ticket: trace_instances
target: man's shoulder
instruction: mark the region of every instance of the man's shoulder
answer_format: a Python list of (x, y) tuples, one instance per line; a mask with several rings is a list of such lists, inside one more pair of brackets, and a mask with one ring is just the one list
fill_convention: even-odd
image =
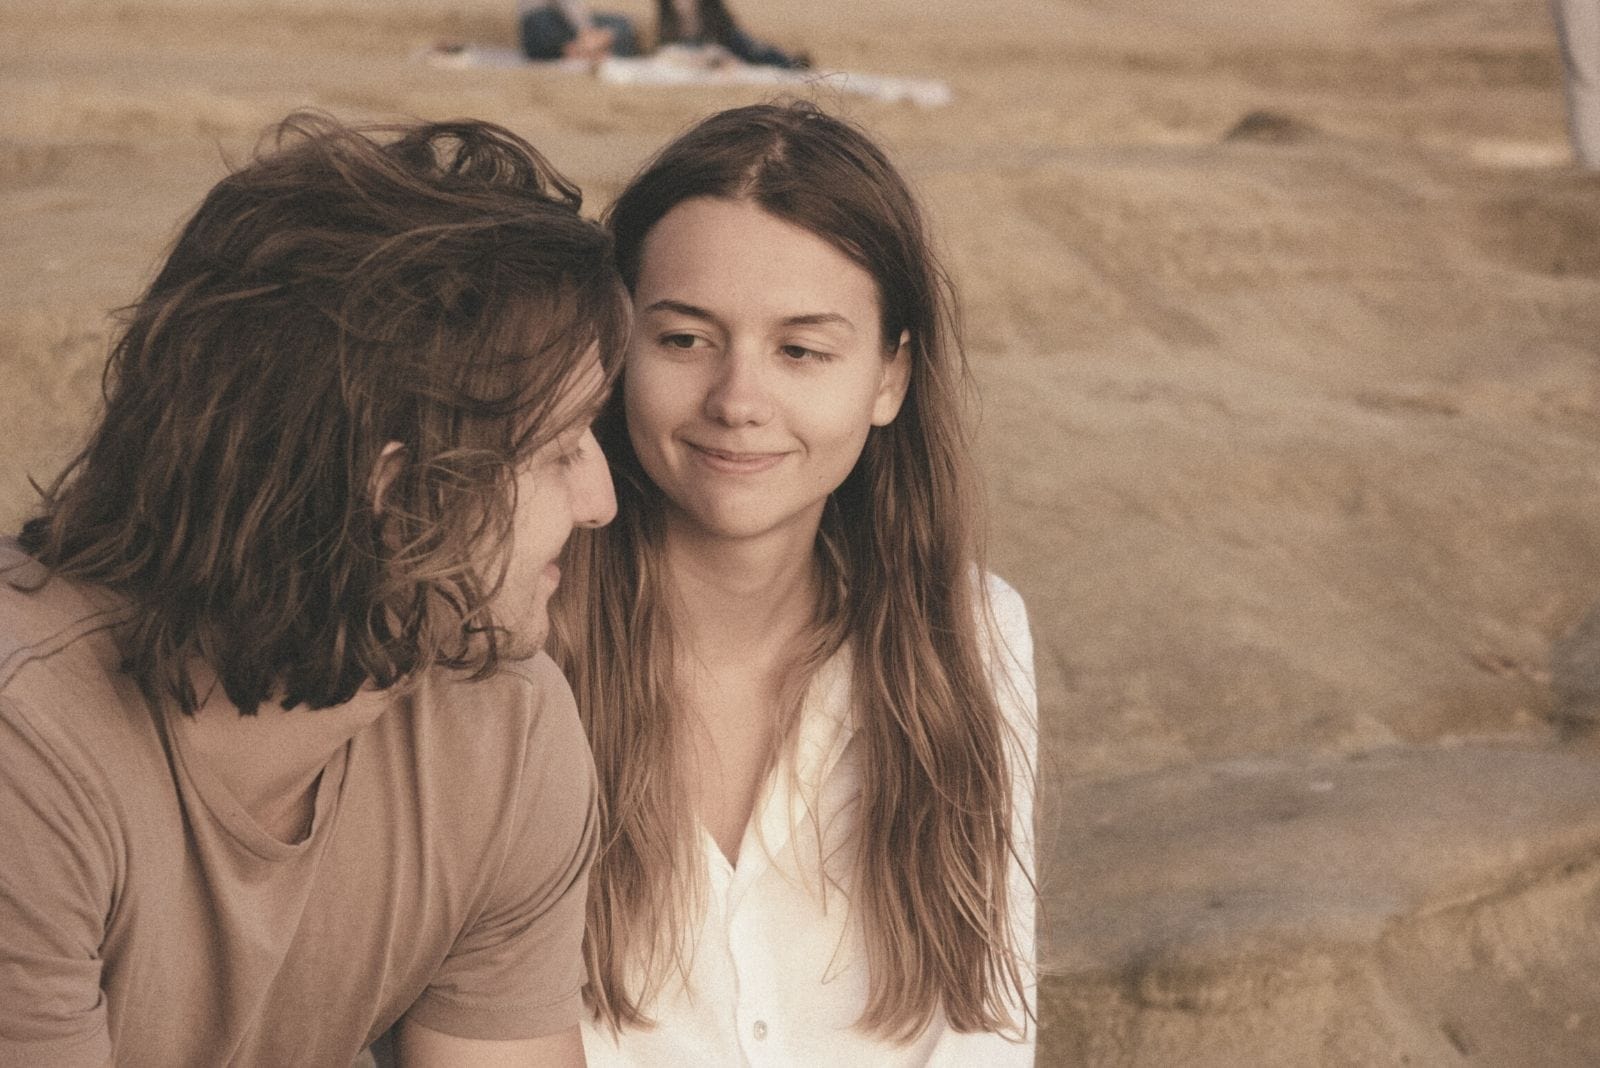
[[(60, 833), (83, 849), (110, 848), (112, 838), (150, 826), (150, 806), (168, 791), (169, 773), (159, 731), (134, 680), (120, 670), (120, 654), (112, 630), (126, 615), (114, 599), (59, 577), (50, 577), (11, 542), (0, 543), (0, 772), (14, 790), (41, 798), (72, 798), (71, 810), (86, 823), (62, 822)], [(142, 813), (130, 823), (111, 813)]]
[[(566, 863), (589, 824), (596, 791), (594, 764), (569, 686), (554, 663), (544, 653), (533, 659), (501, 667), (491, 676), (478, 680), (436, 677), (422, 683), (378, 734), (389, 747), (380, 778), (422, 799), (420, 808), (404, 797), (390, 797), (383, 809), (414, 811), (414, 819), (454, 828), (448, 854), (471, 871), (500, 872), (510, 864), (536, 884)], [(498, 885), (499, 890), (519, 895), (533, 890)]]
[(472, 731), (481, 731), (487, 722), (535, 725), (545, 718), (576, 719), (576, 707), (569, 684), (553, 660), (542, 652), (528, 659), (501, 663), (491, 675), (478, 679), (438, 671), (419, 689), (416, 700), (420, 710)]
[(564, 716), (569, 712), (575, 717), (576, 706), (570, 685), (552, 658), (543, 651), (531, 658), (502, 665), (499, 672), (507, 685), (527, 698), (532, 714), (549, 713)]
[(20, 673), (31, 667), (59, 660), (65, 670), (61, 673), (80, 679), (117, 672), (118, 659), (111, 631), (126, 615), (114, 595), (51, 574), (9, 538), (0, 539), (0, 693), (6, 693)]
[(501, 665), (492, 675), (479, 680), (441, 675), (420, 687), (412, 702), (411, 717), (418, 744), (427, 744), (436, 754), (455, 753), (454, 759), (474, 763), (504, 759), (514, 760), (519, 766), (514, 775), (524, 770), (524, 761), (540, 766), (553, 759), (572, 760), (580, 748), (586, 757), (587, 745), (569, 684), (549, 655), (541, 653), (529, 659)]

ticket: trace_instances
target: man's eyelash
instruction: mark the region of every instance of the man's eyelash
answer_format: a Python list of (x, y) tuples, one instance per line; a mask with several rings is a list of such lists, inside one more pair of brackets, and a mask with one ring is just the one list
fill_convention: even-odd
[(564, 468), (573, 466), (585, 458), (587, 454), (583, 441), (581, 439), (570, 448), (559, 453), (555, 459), (557, 466)]

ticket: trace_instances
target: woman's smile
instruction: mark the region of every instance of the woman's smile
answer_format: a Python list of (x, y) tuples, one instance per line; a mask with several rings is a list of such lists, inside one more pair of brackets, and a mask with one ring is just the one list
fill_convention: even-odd
[(728, 474), (755, 474), (767, 471), (778, 465), (787, 456), (787, 451), (735, 451), (687, 442), (691, 454), (707, 467), (716, 472)]

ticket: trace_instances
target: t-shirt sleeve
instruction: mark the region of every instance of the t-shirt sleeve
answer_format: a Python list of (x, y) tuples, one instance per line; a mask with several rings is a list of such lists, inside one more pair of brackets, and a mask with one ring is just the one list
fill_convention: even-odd
[(535, 707), (503, 857), (486, 888), (484, 905), (458, 939), (433, 981), (407, 1014), (409, 1019), (437, 1031), (466, 1038), (501, 1040), (533, 1038), (561, 1031), (578, 1022), (582, 1013), (581, 988), (585, 975), (582, 947), (589, 870), (597, 844), (597, 788), (593, 762), (568, 685), (552, 662), (544, 657), (515, 671), (527, 680)]
[(98, 809), (97, 796), (72, 769), (63, 740), (49, 736), (12, 703), (0, 699), (0, 844), (0, 1004), (0, 1065), (103, 1067), (112, 1056), (101, 978), (100, 947), (115, 885), (111, 837)]

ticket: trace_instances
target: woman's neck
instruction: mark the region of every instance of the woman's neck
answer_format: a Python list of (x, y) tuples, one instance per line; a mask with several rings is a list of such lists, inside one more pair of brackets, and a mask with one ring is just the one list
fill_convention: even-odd
[(665, 568), (673, 592), (675, 627), (686, 653), (713, 670), (718, 661), (732, 659), (745, 663), (776, 660), (793, 649), (793, 639), (811, 622), (816, 595), (814, 536), (802, 539), (788, 533), (762, 539), (721, 539), (685, 529), (668, 521)]
[(684, 701), (694, 770), (689, 779), (689, 799), (703, 826), (730, 862), (735, 863), (781, 729), (784, 682), (800, 657), (801, 637), (811, 620), (817, 593), (813, 546), (816, 532), (779, 532), (761, 539), (716, 539), (669, 521), (664, 564), (672, 591), (679, 697)]

